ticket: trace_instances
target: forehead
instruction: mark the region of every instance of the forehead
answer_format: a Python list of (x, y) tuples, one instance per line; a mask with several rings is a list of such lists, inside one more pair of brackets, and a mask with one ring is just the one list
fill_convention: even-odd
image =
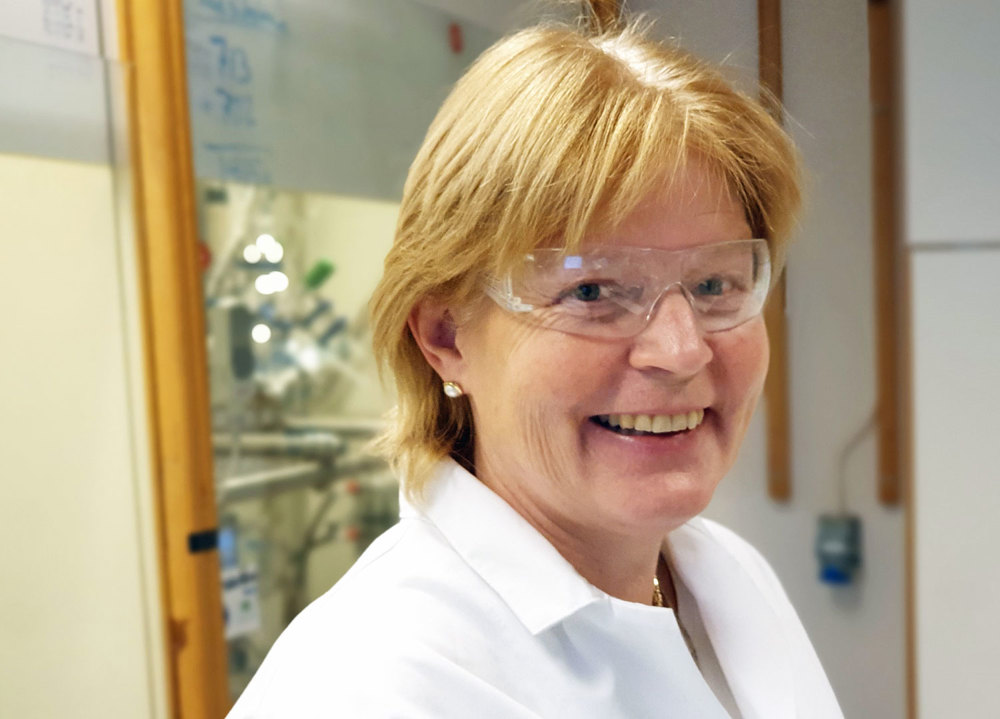
[(724, 182), (715, 179), (695, 163), (689, 169), (653, 190), (613, 229), (596, 232), (587, 237), (585, 245), (590, 248), (605, 245), (647, 247), (672, 250), (742, 239), (751, 239), (752, 233), (746, 218), (744, 209)]

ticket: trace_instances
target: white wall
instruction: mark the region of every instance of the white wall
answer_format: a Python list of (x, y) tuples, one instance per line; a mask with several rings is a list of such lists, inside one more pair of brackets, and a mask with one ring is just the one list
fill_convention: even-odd
[(163, 653), (150, 515), (148, 472), (144, 450), (145, 416), (136, 413), (135, 354), (130, 355), (125, 304), (127, 285), (121, 281), (112, 172), (108, 166), (0, 155), (0, 195), (7, 201), (0, 222), (0, 254), (4, 259), (4, 280), (0, 287), (0, 306), (6, 307), (0, 391), (0, 594), (0, 664), (0, 716), (30, 719), (56, 717), (165, 717)]
[[(117, 138), (107, 114), (121, 69), (88, 55), (0, 38), (0, 57), (15, 63), (0, 63), (0, 97), (6, 105), (0, 124), (0, 232), (2, 332), (0, 364), (0, 677), (0, 716), (39, 719), (58, 716), (159, 718), (167, 715), (165, 658), (152, 504), (133, 239), (122, 204), (131, 201), (108, 145)], [(28, 15), (68, 6), (26, 2), (20, 6)]]
[(538, 4), (521, 0), (416, 0), (417, 3), (451, 13), (502, 34), (521, 23), (523, 16), (529, 12), (528, 6)]
[(635, 0), (626, 3), (632, 14), (653, 23), (654, 35), (674, 40), (683, 48), (711, 61), (721, 64), (728, 78), (749, 94), (755, 91), (758, 75), (757, 3), (752, 0), (703, 0), (694, 4), (680, 0)]
[(913, 303), (916, 473), (915, 480), (915, 588), (919, 716), (929, 719), (953, 715), (956, 697), (961, 697), (961, 717), (1000, 717), (1000, 701), (995, 686), (1000, 627), (995, 614), (1000, 591), (1000, 569), (996, 560), (997, 519), (1000, 515), (1000, 447), (996, 439), (1000, 428), (995, 409), (1000, 405), (1000, 322), (996, 308), (1000, 298), (996, 279), (1000, 274), (1000, 244), (992, 250), (915, 252), (913, 263)]
[(995, 559), (997, 518), (1000, 514), (1000, 442), (1000, 425), (995, 408), (1000, 402), (1000, 210), (1000, 127), (995, 120), (1000, 112), (1000, 49), (995, 38), (1000, 26), (1000, 5), (987, 0), (945, 4), (922, 0), (904, 2), (903, 42), (906, 154), (906, 232), (912, 260), (912, 281), (915, 429), (914, 534), (916, 641), (919, 716), (929, 719), (942, 716), (993, 717), (1000, 715), (1000, 701), (993, 684), (1000, 629), (995, 617), (1000, 587), (1000, 568)]
[(1000, 112), (1000, 56), (996, 39), (1000, 26), (1000, 6), (993, 0), (965, 0), (959, 3), (943, 3), (932, 0), (904, 0), (903, 39), (905, 96), (906, 212), (909, 242), (973, 241), (978, 240), (996, 241), (1000, 236), (1000, 175), (995, 164), (1000, 156), (1000, 131), (996, 122)]
[[(875, 405), (867, 23), (865, 0), (832, 3), (816, 0), (782, 3), (786, 124), (802, 152), (807, 175), (806, 208), (790, 254), (788, 277), (788, 320), (791, 397), (793, 495), (789, 504), (776, 504), (766, 496), (765, 416), (759, 410), (736, 468), (724, 481), (707, 513), (749, 538), (773, 563), (814, 642), (847, 717), (902, 718), (905, 712), (904, 637), (903, 515), (900, 509), (887, 509), (876, 503), (876, 439), (869, 435), (847, 462), (847, 507), (864, 521), (864, 567), (854, 587), (834, 588), (819, 583), (813, 549), (818, 515), (837, 509), (838, 460), (849, 440), (867, 424)], [(698, 4), (649, 0), (629, 3), (635, 9), (648, 11), (664, 33), (681, 37), (683, 45), (720, 62), (732, 51), (731, 65), (756, 71), (756, 3), (751, 0), (715, 0)]]
[(855, 587), (835, 590), (816, 581), (817, 564), (812, 552), (817, 514), (834, 509), (840, 460), (852, 437), (866, 425), (876, 406), (872, 241), (871, 165), (867, 3), (862, 0), (834, 3), (811, 0), (783, 4), (785, 99), (790, 118), (787, 125), (800, 146), (810, 178), (806, 211), (796, 246), (790, 253), (789, 292), (793, 457), (796, 493), (784, 521), (801, 532), (802, 546), (783, 540), (789, 569), (785, 580), (824, 660), (847, 717), (903, 717), (905, 712), (905, 632), (904, 515), (901, 507), (886, 508), (877, 501), (876, 437), (872, 433), (846, 463), (847, 509), (863, 518), (864, 569)]

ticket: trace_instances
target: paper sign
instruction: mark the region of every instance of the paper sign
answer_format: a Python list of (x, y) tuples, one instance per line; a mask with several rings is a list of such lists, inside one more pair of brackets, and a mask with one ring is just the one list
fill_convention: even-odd
[(99, 27), (97, 9), (97, 0), (8, 0), (0, 4), (0, 35), (58, 48), (78, 51), (94, 56), (100, 55)]

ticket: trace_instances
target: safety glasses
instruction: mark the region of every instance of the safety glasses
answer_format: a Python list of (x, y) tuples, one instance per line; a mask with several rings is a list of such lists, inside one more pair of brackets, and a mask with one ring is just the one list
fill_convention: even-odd
[(689, 302), (700, 328), (706, 332), (718, 332), (734, 328), (760, 314), (767, 296), (771, 271), (770, 255), (766, 239), (752, 239), (719, 243), (677, 250), (606, 246), (571, 253), (558, 249), (538, 249), (525, 256), (521, 264), (506, 277), (487, 284), (486, 293), (501, 307), (548, 328), (573, 334), (612, 338), (636, 336), (648, 323), (662, 298), (676, 288)]

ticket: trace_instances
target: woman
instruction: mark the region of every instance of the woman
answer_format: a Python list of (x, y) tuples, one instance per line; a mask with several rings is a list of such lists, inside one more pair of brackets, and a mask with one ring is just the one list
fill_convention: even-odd
[(765, 378), (769, 350), (760, 308), (783, 263), (784, 247), (799, 202), (796, 155), (785, 135), (757, 104), (730, 88), (715, 69), (626, 28), (594, 35), (567, 29), (533, 28), (505, 39), (486, 52), (455, 87), (430, 129), (406, 183), (395, 243), (372, 302), (376, 352), (395, 377), (400, 405), (382, 447), (402, 475), (405, 498), (401, 522), (375, 542), (336, 586), (302, 613), (279, 639), (231, 717), (840, 717), (840, 710), (805, 632), (769, 566), (750, 546), (717, 524), (697, 518), (736, 456)]

